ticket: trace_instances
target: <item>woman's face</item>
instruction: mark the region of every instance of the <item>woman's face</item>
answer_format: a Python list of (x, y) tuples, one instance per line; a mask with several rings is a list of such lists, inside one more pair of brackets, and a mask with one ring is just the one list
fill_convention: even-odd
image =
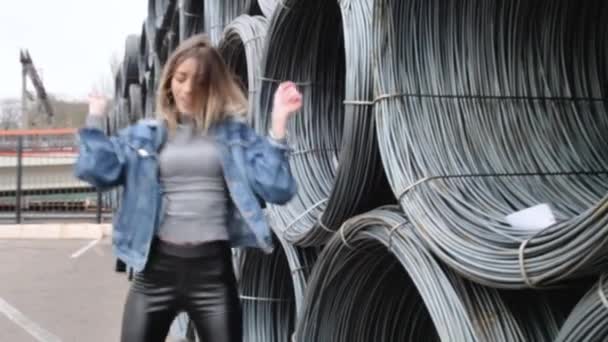
[(183, 114), (192, 114), (197, 110), (196, 106), (195, 95), (198, 79), (197, 73), (199, 73), (197, 61), (193, 58), (189, 58), (177, 65), (176, 69), (171, 81), (171, 91), (177, 107), (178, 111)]

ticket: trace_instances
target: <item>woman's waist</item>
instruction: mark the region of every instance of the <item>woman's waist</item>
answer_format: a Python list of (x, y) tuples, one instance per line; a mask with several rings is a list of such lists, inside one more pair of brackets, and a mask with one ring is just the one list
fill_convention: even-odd
[(161, 191), (164, 193), (195, 192), (216, 191), (226, 191), (226, 185), (223, 178), (216, 177), (194, 176), (190, 177), (180, 176), (174, 176), (172, 177), (161, 177), (160, 181)]
[(152, 247), (153, 252), (183, 258), (199, 258), (225, 256), (230, 255), (230, 243), (228, 239), (223, 239), (193, 243), (177, 243), (164, 240), (158, 237), (154, 237)]

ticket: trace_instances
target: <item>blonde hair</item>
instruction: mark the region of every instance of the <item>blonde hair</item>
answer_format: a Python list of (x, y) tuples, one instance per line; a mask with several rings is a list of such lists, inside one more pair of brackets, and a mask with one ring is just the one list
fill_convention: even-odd
[(199, 34), (191, 37), (182, 42), (170, 56), (165, 65), (160, 79), (156, 103), (159, 119), (165, 121), (171, 135), (175, 132), (179, 113), (171, 89), (171, 82), (177, 67), (187, 59), (194, 58), (198, 64), (196, 88), (193, 93), (195, 97), (194, 102), (199, 111), (192, 113), (195, 126), (199, 131), (206, 132), (210, 126), (229, 117), (241, 117), (246, 115), (248, 106), (247, 99), (240, 86), (235, 75), (229, 69), (223, 60), (217, 49), (213, 47), (206, 35)]

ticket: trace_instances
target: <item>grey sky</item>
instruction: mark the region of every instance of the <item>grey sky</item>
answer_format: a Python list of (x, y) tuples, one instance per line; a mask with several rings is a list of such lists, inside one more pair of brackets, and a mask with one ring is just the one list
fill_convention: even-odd
[(147, 12), (147, 0), (0, 0), (0, 98), (15, 97), (19, 96), (21, 87), (21, 67), (19, 61), (19, 48), (28, 48), (37, 68), (41, 69), (44, 84), (48, 92), (69, 98), (85, 98), (94, 85), (99, 84), (101, 78), (110, 76), (110, 61), (113, 54), (118, 54), (121, 59), (127, 34), (139, 34)]

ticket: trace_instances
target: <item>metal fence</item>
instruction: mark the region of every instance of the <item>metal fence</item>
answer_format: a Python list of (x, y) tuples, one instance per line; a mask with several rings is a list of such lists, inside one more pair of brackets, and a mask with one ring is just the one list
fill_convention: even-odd
[(0, 131), (0, 223), (24, 223), (56, 221), (92, 221), (100, 223), (110, 219), (116, 196), (111, 192), (103, 193), (74, 177), (73, 168), (78, 154), (75, 129), (57, 129), (53, 130)]

